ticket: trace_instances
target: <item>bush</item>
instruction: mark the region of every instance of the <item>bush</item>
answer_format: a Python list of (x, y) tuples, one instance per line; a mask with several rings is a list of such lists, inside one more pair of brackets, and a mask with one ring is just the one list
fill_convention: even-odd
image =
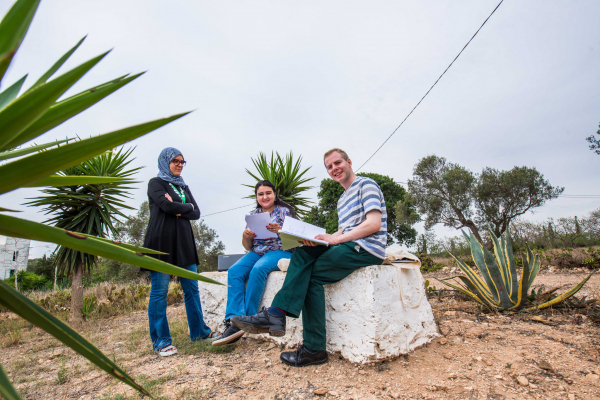
[(429, 255), (425, 254), (417, 254), (417, 255), (421, 261), (421, 272), (423, 273), (430, 272), (434, 272), (441, 269), (447, 265), (440, 263), (435, 263), (431, 257)]
[[(22, 270), (17, 272), (17, 281), (20, 291), (24, 292), (28, 292), (34, 290), (48, 290), (52, 288), (52, 281), (49, 281), (45, 276), (37, 275), (32, 272)], [(14, 277), (10, 277), (5, 280), (5, 282), (14, 288), (15, 286)]]

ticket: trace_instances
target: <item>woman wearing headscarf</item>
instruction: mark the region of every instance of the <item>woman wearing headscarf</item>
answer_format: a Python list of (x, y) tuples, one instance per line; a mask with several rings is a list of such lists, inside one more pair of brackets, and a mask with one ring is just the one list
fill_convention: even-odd
[[(197, 272), (198, 257), (192, 227), (190, 221), (200, 219), (200, 212), (189, 188), (180, 175), (186, 163), (180, 151), (171, 147), (162, 150), (158, 159), (159, 174), (148, 182), (148, 191), (150, 218), (144, 241), (144, 247), (168, 254), (153, 256), (161, 260), (193, 272)], [(176, 353), (177, 349), (172, 344), (166, 313), (168, 289), (171, 275), (151, 270), (151, 288), (148, 311), (150, 332), (153, 348), (160, 356), (168, 356)], [(213, 331), (204, 323), (197, 281), (184, 278), (179, 278), (184, 294), (185, 306), (191, 340), (212, 340), (218, 333)]]

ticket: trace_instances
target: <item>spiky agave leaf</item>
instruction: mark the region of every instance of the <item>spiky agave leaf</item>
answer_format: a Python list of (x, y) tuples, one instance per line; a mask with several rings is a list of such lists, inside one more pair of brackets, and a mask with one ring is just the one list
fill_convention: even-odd
[(532, 311), (538, 309), (542, 309), (547, 308), (560, 303), (568, 299), (579, 291), (591, 277), (595, 273), (592, 273), (586, 278), (580, 282), (568, 291), (544, 303), (534, 307), (529, 308), (525, 311)]

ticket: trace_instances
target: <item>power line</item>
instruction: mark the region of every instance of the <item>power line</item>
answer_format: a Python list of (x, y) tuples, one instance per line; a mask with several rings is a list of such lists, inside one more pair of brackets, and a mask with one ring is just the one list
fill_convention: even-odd
[(360, 171), (364, 165), (369, 162), (372, 157), (381, 149), (403, 124), (421, 103), (436, 85), (453, 64), (458, 58), (479, 32), (503, 2), (502, 0), (500, 2), (492, 12), (475, 33), (471, 38), (454, 59), (430, 88), (414, 107), (404, 119), (375, 152), (358, 168), (356, 172)]
[(209, 214), (203, 216), (203, 218), (214, 215), (230, 211), (242, 208), (249, 207), (255, 204), (253, 202), (252, 204), (241, 206), (225, 210), (217, 212), (216, 212)]

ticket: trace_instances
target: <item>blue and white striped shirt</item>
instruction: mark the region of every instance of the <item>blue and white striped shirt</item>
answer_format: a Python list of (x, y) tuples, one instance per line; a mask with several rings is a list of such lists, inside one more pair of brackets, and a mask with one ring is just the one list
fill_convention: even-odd
[(366, 237), (354, 241), (369, 253), (381, 259), (385, 259), (385, 250), (387, 243), (387, 212), (383, 194), (380, 188), (374, 180), (370, 178), (357, 176), (352, 184), (342, 195), (338, 201), (337, 205), (337, 209), (339, 221), (338, 224), (343, 233), (349, 232), (366, 220), (366, 215), (369, 211), (376, 210), (381, 211), (381, 226), (380, 230)]

